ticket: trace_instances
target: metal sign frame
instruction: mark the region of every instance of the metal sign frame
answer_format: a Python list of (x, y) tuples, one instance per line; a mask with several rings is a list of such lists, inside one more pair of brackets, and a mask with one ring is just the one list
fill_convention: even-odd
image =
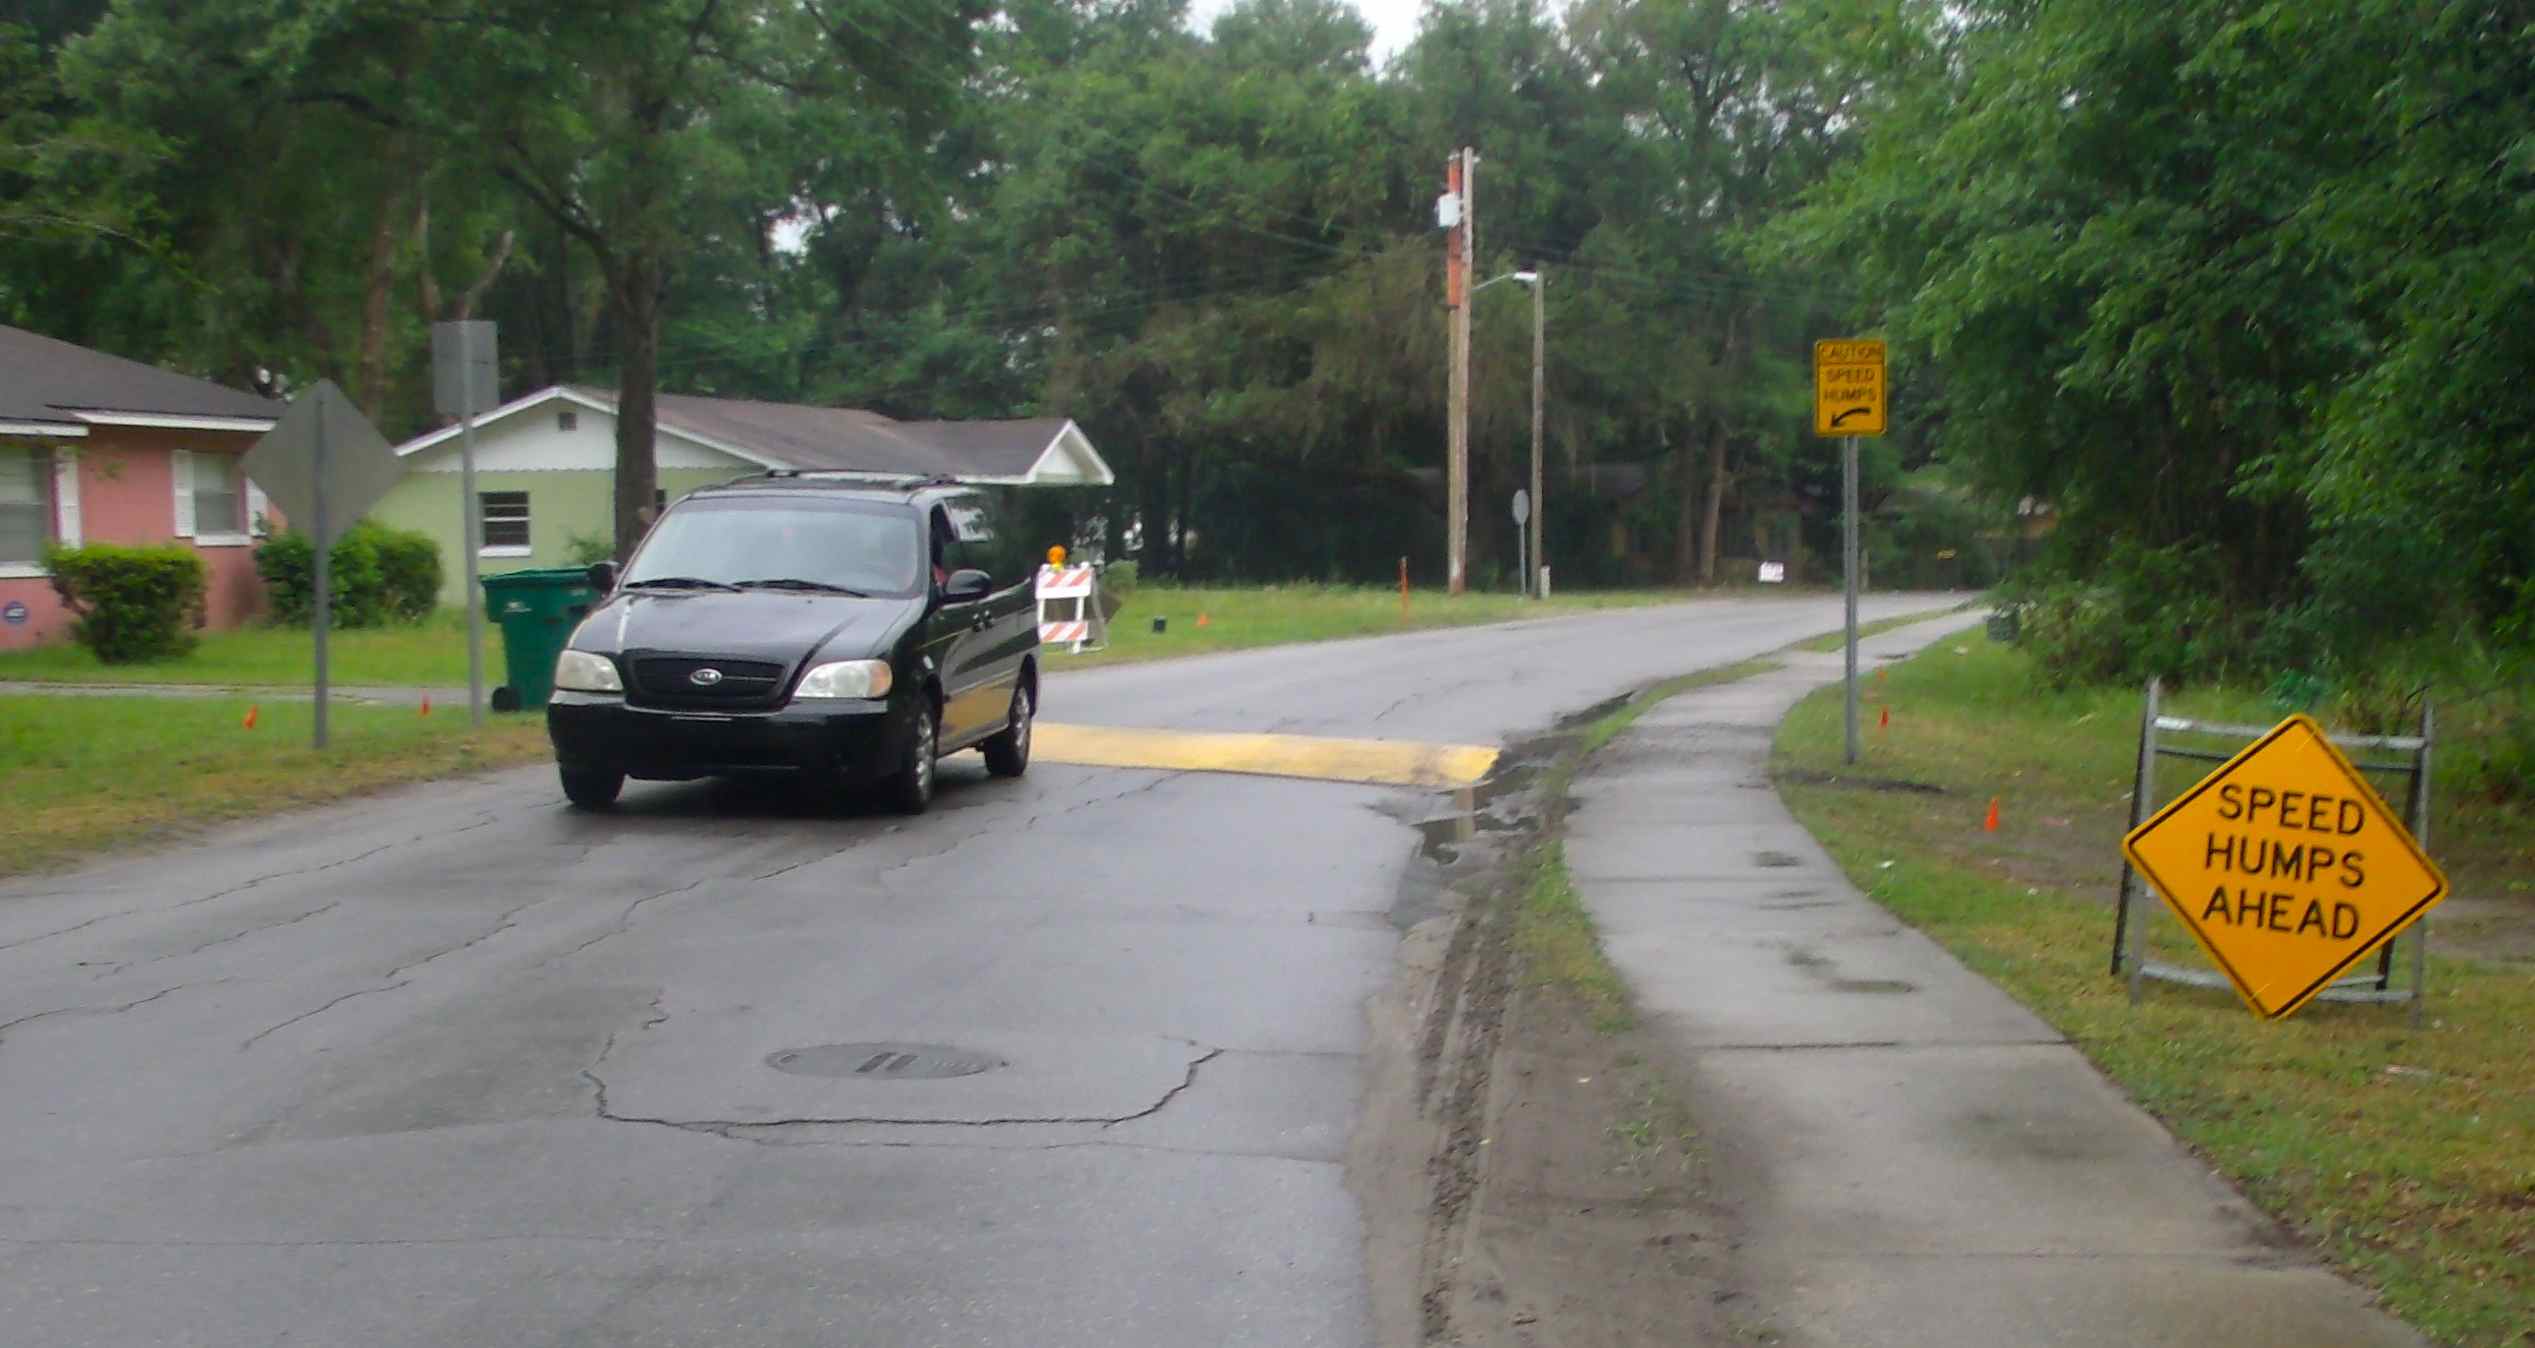
[[(2230, 762), (2246, 745), (2272, 734), (2272, 728), (2187, 719), (2161, 714), (2161, 682), (2153, 679), (2147, 684), (2128, 832), (2134, 832), (2164, 805), (2155, 801), (2155, 768), (2160, 757), (2219, 764)], [(2404, 778), (2403, 823), (2424, 855), (2428, 852), (2434, 714), (2424, 700), (2417, 735), (2324, 734), (2330, 744), (2354, 753), (2350, 764), (2360, 771)], [(2424, 1018), (2430, 917), (2424, 914), (2379, 948), (2374, 972), (2339, 979), (2313, 996), (2316, 1001), (2410, 1005), (2415, 1026)], [(2129, 1001), (2139, 1003), (2147, 979), (2201, 987), (2232, 989), (2223, 972), (2155, 961), (2145, 951), (2145, 919), (2132, 917), (2133, 903), (2153, 898), (2125, 854), (2119, 875), (2110, 969), (2114, 977), (2127, 976)], [(2163, 742), (2162, 735), (2214, 737), (2238, 742), (2226, 750)], [(2395, 946), (2408, 943), (2408, 982), (2398, 987), (2394, 980)], [(2356, 758), (2356, 750), (2409, 754), (2408, 762)], [(2152, 901), (2149, 912), (2164, 907)]]

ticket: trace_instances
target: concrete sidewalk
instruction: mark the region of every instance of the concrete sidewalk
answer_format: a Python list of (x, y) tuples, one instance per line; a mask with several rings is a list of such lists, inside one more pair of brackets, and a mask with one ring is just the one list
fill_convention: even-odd
[[(2423, 1340), (2379, 1311), (2206, 1168), (2041, 1021), (1853, 888), (1769, 788), (1766, 759), (1775, 724), (1806, 691), (1840, 677), (1840, 657), (1797, 653), (1776, 673), (1690, 693), (1652, 710), (1613, 743), (1578, 783), (1565, 852), (1576, 884), (1644, 1012), (1687, 1063), (1690, 1105), (1716, 1152), (1718, 1196), (1736, 1240), (1742, 1320), (1797, 1345), (2230, 1345), (2234, 1348), (2417, 1345)], [(1937, 640), (1978, 642), (1977, 615), (1954, 615), (1863, 642), (1863, 666)]]

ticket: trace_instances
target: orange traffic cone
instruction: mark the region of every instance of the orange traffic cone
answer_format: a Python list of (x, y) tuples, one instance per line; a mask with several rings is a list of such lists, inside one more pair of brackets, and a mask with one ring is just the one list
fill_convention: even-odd
[(1994, 797), (1990, 800), (1984, 823), (1984, 831), (1994, 833), (1999, 830), (1999, 799)]
[(1879, 731), (1888, 729), (1890, 721), (1889, 706), (1880, 709), (1878, 727)]
[(242, 727), (250, 731), (256, 728), (258, 722), (260, 707), (252, 703), (242, 720)]
[(1201, 629), (1210, 625), (1210, 618), (1202, 611), (1197, 617), (1194, 624)]
[(421, 695), (420, 710), (420, 716), (428, 717), (431, 713), (431, 700), (429, 694), (426, 692)]

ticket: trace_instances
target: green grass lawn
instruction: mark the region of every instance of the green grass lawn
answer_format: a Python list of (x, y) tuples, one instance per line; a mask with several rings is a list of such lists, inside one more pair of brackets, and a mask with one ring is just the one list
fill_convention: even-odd
[[(1396, 588), (1301, 585), (1277, 587), (1185, 587), (1150, 583), (1137, 589), (1112, 623), (1108, 650), (1077, 656), (1050, 647), (1046, 667), (1055, 671), (1294, 643), (1549, 617), (1686, 600), (1688, 593), (1652, 591), (1576, 592), (1536, 603), (1514, 594), (1470, 593), (1457, 598), (1433, 591), (1413, 591), (1405, 614)], [(1151, 629), (1155, 618), (1167, 619), (1167, 631), (1157, 634)]]
[(335, 706), (330, 715), (331, 748), (322, 754), (311, 747), (312, 704), (264, 701), (252, 730), (242, 724), (253, 697), (179, 698), (82, 696), (0, 696), (0, 810), (12, 823), (0, 836), (0, 876), (40, 869), (93, 853), (158, 845), (205, 825), (353, 796), (390, 785), (536, 761), (549, 753), (540, 716), (491, 717), (483, 733), (471, 733), (463, 708), (424, 715), (407, 708)]
[[(1807, 699), (1780, 728), (1775, 765), (1788, 803), (1862, 888), (2067, 1033), (2104, 1071), (2241, 1187), (2382, 1293), (2391, 1309), (2447, 1344), (2516, 1344), (2535, 1316), (2535, 964), (2499, 956), (2523, 950), (2535, 913), (2521, 886), (2535, 818), (2443, 783), (2432, 837), (2471, 921), (2440, 921), (2433, 947), (2429, 1025), (2415, 1032), (2405, 1009), (2318, 1004), (2281, 1023), (2257, 1021), (2230, 992), (2151, 983), (2140, 1008), (2108, 972), (2112, 892), (2136, 751), (2140, 694), (2125, 689), (2048, 693), (2032, 679), (2023, 655), (1973, 636), (1933, 647), (1868, 686), (1893, 716), (1856, 770), (1841, 766), (1841, 705), (1836, 687)], [(2199, 691), (2180, 698), (2176, 712), (2269, 724), (2279, 713), (2251, 694)], [(2151, 927), (2160, 958), (2198, 964), (2202, 958), (2160, 904)], [(2176, 764), (2159, 780), (2162, 800), (2208, 765)], [(2001, 830), (1980, 826), (1990, 798), (2000, 800)]]
[[(313, 639), (307, 629), (260, 627), (202, 634), (194, 652), (174, 660), (136, 664), (104, 665), (84, 648), (65, 640), (30, 650), (0, 653), (0, 681), (308, 686), (313, 682)], [(329, 639), (331, 681), (346, 686), (463, 687), (467, 680), (464, 614), (446, 609), (421, 623), (333, 632)], [(506, 682), (499, 625), (487, 621), (484, 658), (488, 688)]]

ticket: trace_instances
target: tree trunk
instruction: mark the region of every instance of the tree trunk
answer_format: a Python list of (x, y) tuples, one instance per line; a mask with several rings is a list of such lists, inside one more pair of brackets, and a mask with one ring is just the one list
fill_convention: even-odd
[(1728, 485), (1728, 431), (1721, 417), (1711, 424), (1708, 477), (1701, 535), (1700, 579), (1702, 585), (1716, 584), (1721, 542), (1722, 505)]
[(365, 280), (359, 354), (350, 398), (374, 424), (382, 421), (387, 376), (390, 296), (393, 283), (397, 232), (396, 194), (391, 191), (378, 203)]
[(1174, 572), (1182, 577), (1188, 574), (1188, 541), (1193, 518), (1193, 485), (1196, 462), (1195, 442), (1189, 439), (1179, 447), (1178, 502), (1175, 512), (1174, 545)]
[(655, 448), (657, 369), (664, 268), (661, 259), (645, 251), (624, 258), (611, 287), (621, 361), (617, 414), (614, 515), (616, 558), (625, 561), (648, 527), (658, 480)]
[(1158, 577), (1170, 574), (1170, 520), (1168, 488), (1169, 457), (1167, 447), (1148, 432), (1139, 445), (1137, 480), (1137, 518), (1142, 568), (1147, 575)]
[(1677, 495), (1673, 578), (1676, 585), (1688, 587), (1699, 579), (1700, 538), (1699, 527), (1704, 499), (1703, 486), (1696, 468), (1694, 447), (1686, 436), (1672, 455)]

